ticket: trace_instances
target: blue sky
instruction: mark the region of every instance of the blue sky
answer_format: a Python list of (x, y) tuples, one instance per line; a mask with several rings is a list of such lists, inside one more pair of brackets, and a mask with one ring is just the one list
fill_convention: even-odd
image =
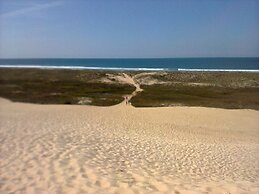
[(238, 56), (242, 57), (259, 56), (259, 0), (43, 0), (0, 0), (0, 58), (41, 58), (56, 57), (61, 58), (65, 57), (96, 58), (112, 58), (173, 57), (227, 57)]

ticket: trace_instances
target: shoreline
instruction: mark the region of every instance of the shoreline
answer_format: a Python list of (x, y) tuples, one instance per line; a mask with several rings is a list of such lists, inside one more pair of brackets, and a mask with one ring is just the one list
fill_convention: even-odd
[(158, 72), (162, 71), (167, 72), (244, 72), (259, 73), (259, 69), (211, 69), (183, 68), (171, 68), (173, 69), (167, 68), (141, 68), (113, 67), (98, 67), (72, 66), (65, 66), (37, 65), (0, 65), (0, 68), (5, 68), (24, 69), (43, 69), (58, 70), (56, 69), (65, 70), (94, 70), (99, 71), (97, 70), (104, 71), (144, 71), (142, 72), (149, 71)]

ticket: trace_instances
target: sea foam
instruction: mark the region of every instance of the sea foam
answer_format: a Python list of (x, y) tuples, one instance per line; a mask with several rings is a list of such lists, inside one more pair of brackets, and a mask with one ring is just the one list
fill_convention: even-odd
[(259, 70), (255, 69), (202, 69), (180, 68), (176, 69), (164, 68), (137, 68), (117, 67), (98, 67), (94, 66), (90, 67), (82, 66), (64, 66), (46, 65), (0, 65), (0, 68), (27, 68), (46, 69), (61, 69), (80, 70), (100, 70), (127, 71), (170, 71), (197, 72), (259, 72)]

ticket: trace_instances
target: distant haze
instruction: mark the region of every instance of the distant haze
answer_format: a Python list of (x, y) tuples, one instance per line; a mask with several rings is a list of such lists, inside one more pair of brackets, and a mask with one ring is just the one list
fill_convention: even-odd
[(0, 58), (123, 58), (190, 57), (259, 57), (259, 0), (126, 0), (19, 0), (0, 0)]

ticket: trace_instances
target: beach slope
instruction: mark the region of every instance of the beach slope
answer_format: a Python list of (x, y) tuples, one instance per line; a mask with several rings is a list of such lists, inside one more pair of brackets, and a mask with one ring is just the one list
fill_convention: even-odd
[(137, 193), (235, 193), (259, 193), (259, 112), (254, 110), (232, 110), (196, 107), (137, 108), (122, 103), (111, 107), (103, 107), (72, 105), (41, 105), (21, 103), (14, 103), (1, 98), (0, 103), (0, 152), (1, 156), (0, 171), (0, 193)]

